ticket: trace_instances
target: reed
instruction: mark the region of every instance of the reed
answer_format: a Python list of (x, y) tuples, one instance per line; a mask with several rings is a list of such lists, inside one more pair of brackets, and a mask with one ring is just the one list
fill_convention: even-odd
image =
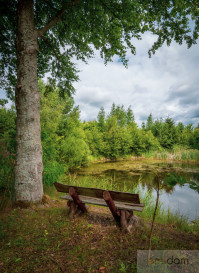
[(150, 151), (144, 154), (143, 157), (148, 158), (164, 160), (178, 161), (183, 162), (199, 163), (199, 150), (195, 149), (186, 149), (176, 148), (171, 151)]

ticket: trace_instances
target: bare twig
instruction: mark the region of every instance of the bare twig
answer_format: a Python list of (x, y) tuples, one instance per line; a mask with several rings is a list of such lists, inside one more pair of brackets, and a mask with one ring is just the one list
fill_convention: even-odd
[(158, 177), (156, 177), (157, 185), (158, 189), (157, 187), (157, 195), (155, 208), (154, 212), (153, 217), (151, 228), (149, 239), (149, 246), (148, 261), (150, 258), (151, 249), (152, 235), (153, 229), (156, 215), (157, 209), (158, 208), (159, 196), (160, 186)]

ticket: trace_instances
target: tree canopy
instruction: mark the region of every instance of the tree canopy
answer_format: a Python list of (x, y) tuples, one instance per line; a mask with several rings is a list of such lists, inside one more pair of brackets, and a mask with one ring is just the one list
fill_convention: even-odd
[[(170, 45), (171, 41), (174, 40), (181, 45), (184, 40), (188, 47), (195, 43), (198, 37), (199, 25), (199, 2), (188, 0), (155, 0), (151, 1), (145, 0), (114, 0), (110, 1), (104, 0), (82, 0), (68, 1), (60, 0), (52, 1), (40, 0), (42, 1), (34, 1), (34, 20), (37, 33), (39, 46), (38, 60), (38, 77), (43, 77), (45, 73), (52, 72), (52, 77), (57, 79), (61, 95), (74, 92), (73, 82), (78, 79), (77, 73), (77, 69), (74, 63), (74, 58), (85, 61), (94, 56), (95, 49), (100, 50), (101, 57), (104, 58), (105, 63), (111, 60), (116, 53), (124, 64), (127, 65), (126, 54), (128, 47), (134, 55), (136, 51), (134, 45), (135, 39), (141, 39), (144, 32), (149, 31), (157, 36), (157, 40), (149, 51), (149, 55), (154, 54), (156, 50), (164, 44)], [(13, 97), (16, 83), (17, 69), (17, 54), (15, 45), (17, 29), (17, 3), (24, 1), (10, 0), (1, 0), (0, 21), (0, 52), (1, 56), (0, 65), (1, 87), (7, 90), (9, 97)]]

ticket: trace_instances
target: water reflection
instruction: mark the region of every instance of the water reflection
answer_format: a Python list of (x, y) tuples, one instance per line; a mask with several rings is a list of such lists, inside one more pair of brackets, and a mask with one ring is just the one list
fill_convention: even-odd
[(117, 188), (122, 191), (126, 188), (131, 189), (135, 189), (137, 187), (142, 190), (143, 193), (147, 191), (153, 194), (155, 197), (157, 185), (156, 177), (158, 177), (161, 191), (160, 201), (163, 202), (163, 206), (165, 209), (170, 208), (172, 212), (177, 212), (187, 217), (192, 220), (199, 216), (199, 167), (196, 165), (192, 165), (177, 163), (143, 160), (138, 160), (134, 161), (130, 160), (123, 160), (116, 162), (95, 163), (74, 172), (81, 176), (87, 176), (89, 175), (100, 178), (109, 178), (112, 184), (117, 184)]

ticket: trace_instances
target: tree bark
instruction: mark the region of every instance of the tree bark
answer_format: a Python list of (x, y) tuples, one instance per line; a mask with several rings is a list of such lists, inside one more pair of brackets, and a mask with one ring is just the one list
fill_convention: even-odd
[(42, 175), (43, 168), (42, 157), (41, 137), (40, 114), (40, 93), (38, 92), (37, 69), (37, 54), (39, 49), (37, 39), (38, 38), (34, 23), (34, 17), (33, 0), (18, 0), (18, 7), (17, 11), (18, 21), (16, 42), (17, 54), (17, 74), (16, 99), (17, 121), (16, 143), (17, 147), (16, 155), (15, 178), (16, 204), (17, 203), (41, 202), (43, 196)]

